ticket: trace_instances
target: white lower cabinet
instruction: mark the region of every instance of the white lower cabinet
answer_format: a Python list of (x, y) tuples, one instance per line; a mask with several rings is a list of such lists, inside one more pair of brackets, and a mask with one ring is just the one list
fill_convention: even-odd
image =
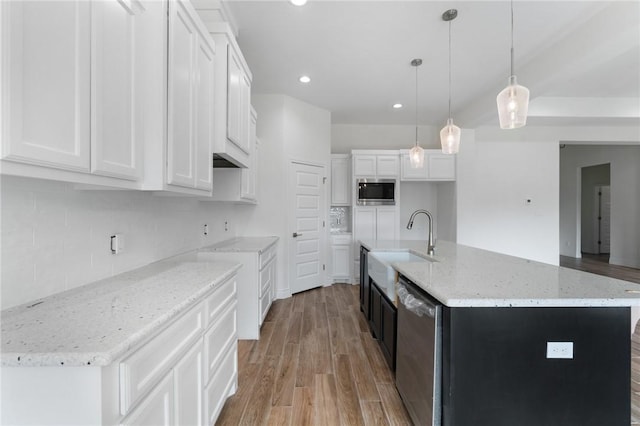
[(204, 345), (202, 341), (198, 341), (188, 353), (179, 361), (174, 370), (175, 400), (175, 425), (203, 425), (203, 408), (204, 374), (203, 370), (204, 358)]
[(260, 327), (274, 299), (277, 276), (277, 244), (273, 243), (262, 251), (238, 251), (232, 248), (227, 251), (222, 247), (217, 248), (213, 251), (199, 251), (198, 256), (200, 260), (228, 261), (240, 263), (244, 266), (238, 271), (237, 279), (238, 285), (237, 334), (239, 339), (258, 340), (260, 335)]
[(174, 425), (174, 391), (173, 374), (169, 373), (153, 390), (142, 402), (139, 407), (120, 423), (122, 426), (149, 426), (153, 425), (162, 426)]
[(88, 425), (194, 425), (209, 426), (214, 424), (226, 399), (236, 392), (238, 379), (236, 317), (237, 297), (236, 274), (203, 296), (190, 310), (178, 317), (142, 345), (138, 345), (106, 366), (22, 367), (2, 367), (2, 407), (0, 423), (15, 425)]
[(331, 239), (332, 263), (332, 280), (335, 282), (351, 282), (351, 267), (352, 263), (351, 254), (351, 234), (346, 235), (334, 235)]

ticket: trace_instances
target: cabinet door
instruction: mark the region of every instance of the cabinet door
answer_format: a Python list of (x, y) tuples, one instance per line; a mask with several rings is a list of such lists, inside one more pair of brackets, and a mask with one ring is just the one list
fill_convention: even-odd
[(194, 160), (195, 142), (193, 121), (194, 117), (194, 59), (197, 35), (195, 25), (184, 2), (180, 0), (170, 2), (169, 39), (168, 99), (168, 183), (191, 188), (195, 187), (195, 167)]
[(351, 185), (351, 177), (349, 171), (349, 158), (333, 158), (331, 164), (331, 205), (335, 206), (346, 205), (351, 205), (351, 193), (350, 189)]
[(423, 163), (423, 167), (418, 168), (411, 167), (409, 154), (401, 154), (401, 181), (424, 181), (428, 180), (428, 169)]
[(203, 424), (202, 418), (203, 416), (203, 391), (204, 387), (203, 356), (204, 352), (202, 338), (184, 356), (177, 364), (174, 369), (175, 393), (175, 425), (199, 425)]
[(64, 169), (89, 172), (90, 166), (90, 13), (91, 3), (82, 0), (62, 2), (50, 2), (4, 1), (0, 2), (2, 21), (1, 33), (2, 53), (2, 146), (2, 158)]
[(140, 105), (137, 97), (141, 94), (136, 82), (141, 71), (136, 68), (136, 41), (140, 27), (139, 15), (143, 12), (136, 1), (129, 3), (100, 1), (92, 3), (92, 65), (91, 156), (92, 172), (100, 174), (136, 180), (140, 173), (138, 164), (141, 160), (142, 148), (141, 132), (142, 128)]
[(377, 177), (398, 177), (399, 173), (399, 155), (377, 155), (376, 161)]
[(242, 87), (242, 70), (240, 61), (230, 45), (227, 49), (227, 80), (227, 138), (237, 146), (242, 147), (241, 139), (242, 137), (241, 123)]
[(379, 340), (381, 336), (381, 323), (382, 319), (381, 314), (381, 302), (382, 296), (378, 288), (373, 281), (371, 281), (370, 288), (370, 313), (369, 324), (372, 335)]
[(351, 254), (350, 246), (346, 245), (333, 245), (332, 248), (332, 254), (333, 276), (335, 278), (346, 278), (350, 276)]
[(439, 154), (429, 154), (427, 157), (427, 167), (430, 180), (455, 180), (455, 155)]
[(206, 190), (212, 190), (212, 159), (213, 125), (214, 79), (214, 50), (211, 39), (206, 35), (198, 35), (197, 40), (196, 63), (197, 77), (195, 90), (196, 110), (196, 144), (196, 156), (194, 161), (196, 162), (196, 188)]
[(396, 207), (376, 207), (376, 230), (377, 240), (397, 240), (398, 218), (398, 212)]
[(250, 144), (251, 108), (250, 99), (251, 83), (247, 75), (241, 71), (240, 90), (240, 134), (239, 147), (248, 154), (250, 154)]
[(174, 424), (174, 391), (173, 374), (171, 371), (150, 393), (120, 424), (124, 426), (168, 426)]
[(250, 200), (256, 200), (256, 184), (258, 160), (258, 143), (256, 137), (257, 118), (252, 111), (250, 123), (249, 137), (252, 147), (249, 158), (249, 167), (241, 170), (241, 197)]
[(390, 368), (395, 371), (396, 341), (397, 315), (397, 310), (385, 297), (381, 297), (381, 336), (379, 342), (384, 356)]
[(376, 155), (353, 155), (353, 172), (354, 176), (359, 177), (376, 177)]
[(355, 209), (355, 222), (354, 237), (355, 241), (362, 240), (376, 240), (376, 207), (359, 207)]

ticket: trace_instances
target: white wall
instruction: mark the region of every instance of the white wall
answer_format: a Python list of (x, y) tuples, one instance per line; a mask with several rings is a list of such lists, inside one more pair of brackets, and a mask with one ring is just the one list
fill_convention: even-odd
[[(531, 139), (520, 130), (511, 130), (507, 133), (495, 134), (492, 129), (483, 132), (463, 130), (460, 149), (458, 156), (457, 193), (457, 239), (458, 243), (558, 265), (558, 177), (559, 171), (558, 142), (551, 137)], [(530, 204), (525, 203), (527, 199), (533, 200)]]
[[(194, 199), (182, 197), (162, 197), (139, 191), (76, 191), (71, 184), (42, 180), (3, 176), (0, 178), (1, 190), (1, 280), (0, 305), (4, 309), (73, 288), (145, 265), (149, 263), (233, 237), (240, 223), (235, 220), (234, 207), (217, 204), (201, 203)], [(123, 253), (116, 255), (111, 254), (108, 237), (118, 232), (124, 235), (125, 248)], [(203, 237), (203, 223), (209, 224), (209, 236)], [(224, 231), (224, 220), (229, 222), (228, 231)]]
[(611, 208), (611, 248), (610, 263), (638, 268), (640, 268), (640, 171), (640, 145), (616, 146), (612, 145), (598, 146), (585, 146), (568, 145), (560, 151), (561, 162), (560, 191), (562, 201), (560, 205), (560, 232), (561, 254), (574, 257), (580, 257), (578, 231), (581, 227), (580, 210), (580, 200), (578, 187), (580, 180), (580, 168), (610, 162)]
[(428, 237), (428, 218), (424, 215), (420, 215), (415, 219), (414, 224), (411, 230), (407, 230), (406, 226), (411, 215), (416, 209), (425, 209), (431, 213), (434, 219), (434, 238), (438, 238), (439, 222), (437, 215), (438, 211), (437, 200), (437, 192), (436, 183), (426, 182), (400, 182), (400, 208), (399, 227), (400, 239), (411, 240), (426, 240)]
[[(288, 213), (289, 209), (287, 193), (289, 166), (291, 160), (296, 160), (323, 165), (328, 178), (330, 174), (330, 112), (283, 95), (252, 95), (252, 103), (258, 115), (257, 134), (260, 141), (260, 154), (258, 176), (258, 191), (259, 203), (255, 206), (241, 206), (237, 208), (238, 219), (247, 224), (238, 230), (239, 235), (279, 235), (277, 298), (290, 297), (289, 276), (289, 246), (291, 239), (288, 230)], [(326, 228), (325, 243), (327, 243), (329, 228), (329, 217), (330, 187), (327, 191), (326, 202), (322, 209), (325, 213)], [(328, 254), (324, 248), (323, 257)]]
[[(405, 125), (358, 125), (334, 124), (331, 128), (331, 149), (332, 153), (336, 153), (349, 154), (352, 149), (410, 149), (415, 143), (415, 126)], [(439, 130), (432, 126), (419, 126), (418, 131), (418, 138), (420, 142), (420, 146), (425, 149), (440, 149)]]

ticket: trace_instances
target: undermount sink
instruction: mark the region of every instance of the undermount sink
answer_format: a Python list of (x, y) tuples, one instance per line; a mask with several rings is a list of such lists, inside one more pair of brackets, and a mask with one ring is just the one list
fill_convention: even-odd
[(379, 252), (368, 252), (368, 275), (381, 287), (391, 287), (395, 284), (396, 278), (396, 270), (390, 265), (395, 262), (432, 262), (433, 260), (421, 257), (407, 251), (383, 251)]

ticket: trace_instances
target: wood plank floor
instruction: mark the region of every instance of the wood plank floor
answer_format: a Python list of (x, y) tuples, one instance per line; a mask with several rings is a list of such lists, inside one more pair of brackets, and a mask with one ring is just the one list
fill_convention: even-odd
[(358, 285), (336, 284), (294, 295), (291, 299), (275, 300), (265, 320), (258, 341), (239, 340), (239, 386), (237, 394), (227, 400), (216, 425), (349, 425), (412, 425), (411, 421), (396, 391), (393, 374), (387, 366), (376, 340), (372, 338), (365, 320), (359, 310)]
[(608, 257), (584, 254), (582, 258), (576, 258), (564, 256), (560, 256), (560, 266), (592, 273), (628, 281), (640, 284), (640, 269), (637, 269), (623, 266), (608, 264)]

